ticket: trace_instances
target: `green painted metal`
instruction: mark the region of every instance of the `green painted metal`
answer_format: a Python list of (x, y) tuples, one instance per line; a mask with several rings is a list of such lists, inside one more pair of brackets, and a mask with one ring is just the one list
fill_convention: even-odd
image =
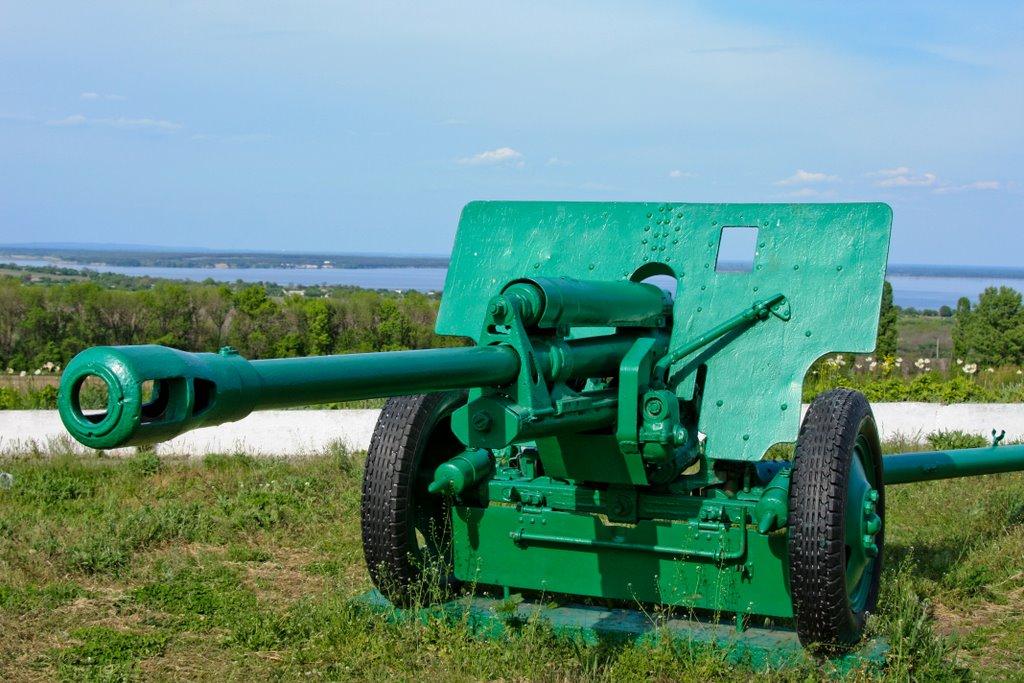
[[(513, 348), (521, 361), (518, 376), (509, 387), (484, 386), (471, 390), (467, 404), (452, 416), (452, 429), (466, 446), (499, 449), (518, 441), (541, 439), (540, 460), (561, 457), (547, 437), (580, 434), (610, 427), (618, 416), (617, 396), (613, 390), (592, 387), (591, 391), (581, 391), (565, 382), (575, 377), (590, 380), (614, 375), (624, 355), (634, 346), (638, 335), (649, 335), (664, 346), (666, 334), (661, 328), (668, 324), (669, 298), (657, 288), (643, 283), (586, 281), (563, 279), (513, 280), (488, 302), (478, 339), (480, 346), (499, 345)], [(596, 325), (620, 325), (618, 333), (570, 339), (572, 325)], [(636, 405), (636, 399), (628, 396), (629, 404)]]
[(874, 486), (878, 484), (879, 474), (872, 469), (872, 447), (864, 435), (859, 435), (855, 444), (847, 492), (844, 523), (847, 553), (846, 562), (846, 580), (847, 592), (854, 611), (864, 610), (870, 590), (870, 579), (875, 563), (879, 561), (879, 548), (876, 542), (883, 523), (877, 512), (877, 506), (880, 496)]
[(842, 677), (854, 672), (882, 670), (889, 647), (885, 639), (871, 639), (852, 652), (826, 660), (814, 659), (803, 650), (794, 631), (777, 626), (751, 625), (739, 630), (731, 620), (716, 618), (697, 619), (693, 614), (654, 615), (637, 609), (553, 603), (547, 595), (542, 600), (526, 599), (515, 604), (485, 596), (469, 596), (430, 607), (404, 610), (395, 608), (376, 590), (360, 595), (354, 602), (399, 622), (416, 621), (427, 623), (440, 618), (464, 625), (477, 637), (498, 639), (515, 632), (530, 620), (538, 620), (548, 625), (560, 637), (589, 646), (605, 646), (609, 644), (642, 643), (655, 644), (667, 637), (681, 645), (695, 649), (713, 646), (721, 649), (729, 662), (748, 665), (757, 670), (793, 667), (814, 667), (826, 676)]
[[(717, 491), (701, 496), (679, 491), (672, 487), (639, 489), (629, 485), (603, 486), (569, 482), (548, 474), (538, 476), (529, 465), (535, 454), (526, 448), (516, 457), (518, 466), (499, 464), (493, 476), (479, 492), (475, 502), (482, 507), (492, 503), (511, 504), (529, 512), (549, 510), (601, 514), (615, 522), (635, 522), (639, 519), (666, 520), (703, 523), (710, 530), (722, 530), (721, 522), (725, 519), (732, 525), (738, 524), (744, 516), (734, 512), (737, 506), (749, 509), (751, 518), (767, 493), (766, 488), (755, 486), (730, 494)], [(734, 510), (731, 518), (728, 510)]]
[(490, 451), (483, 449), (470, 449), (441, 464), (435, 472), (433, 481), (428, 487), (429, 493), (440, 493), (444, 492), (456, 495), (484, 479), (492, 473), (494, 468), (494, 459)]
[(654, 285), (628, 282), (583, 281), (561, 277), (524, 279), (513, 281), (502, 290), (503, 295), (517, 303), (525, 325), (543, 328), (577, 327), (663, 327), (671, 310), (672, 298)]
[(747, 529), (749, 506), (725, 503), (726, 522), (694, 519), (688, 521), (640, 520), (631, 525), (606, 524), (597, 515), (546, 510), (530, 511), (494, 505), (483, 508), (460, 506), (453, 507), (454, 568), (456, 577), (464, 581), (548, 592), (572, 594), (784, 618), (793, 616), (788, 589), (785, 534), (762, 535)]
[[(626, 461), (642, 462), (634, 456), (640, 453), (640, 416), (637, 403), (638, 398), (646, 392), (653, 379), (652, 371), (657, 358), (666, 352), (667, 340), (653, 337), (643, 337), (637, 340), (622, 360), (619, 370), (619, 396), (616, 435), (618, 447)], [(643, 478), (635, 483), (644, 484), (648, 483), (645, 473)]]
[(788, 468), (783, 468), (778, 471), (765, 489), (754, 511), (754, 519), (757, 524), (759, 533), (766, 534), (786, 527), (788, 523), (790, 482), (792, 470)]
[(790, 317), (790, 311), (788, 306), (784, 306), (786, 300), (784, 294), (777, 294), (766, 299), (754, 303), (747, 309), (730, 318), (704, 333), (697, 335), (694, 339), (688, 340), (682, 345), (673, 349), (657, 363), (655, 370), (657, 375), (661, 377), (667, 374), (670, 367), (686, 358), (702, 348), (732, 332), (745, 328), (757, 322), (766, 320), (774, 313), (780, 320), (788, 321)]
[[(867, 352), (873, 350), (890, 233), (891, 211), (885, 204), (743, 204), (475, 202), (465, 206), (460, 222), (437, 326), (438, 333), (476, 337), (488, 305), (488, 296), (499, 293), (507, 282), (521, 278), (573, 278), (604, 281), (642, 280), (658, 273), (677, 277), (670, 348), (681, 347), (755, 302), (776, 292), (785, 295), (791, 308), (791, 321), (770, 320), (703, 348), (673, 367), (673, 382), (681, 398), (691, 399), (701, 366), (707, 367), (698, 430), (707, 435), (706, 453), (711, 459), (757, 461), (772, 444), (794, 440), (798, 430), (800, 392), (804, 375), (813, 361), (828, 352)], [(759, 230), (752, 272), (717, 272), (716, 267), (722, 227), (751, 226)]]
[[(508, 347), (451, 348), (403, 352), (246, 361), (228, 347), (217, 353), (189, 353), (161, 346), (142, 346), (94, 347), (75, 356), (63, 374), (57, 402), (63, 423), (73, 437), (89, 447), (106, 449), (166, 440), (191, 429), (240, 419), (254, 410), (297, 406), (380, 396), (410, 394), (488, 384), (508, 384), (519, 371), (518, 356)], [(106, 412), (97, 416), (84, 413), (77, 400), (82, 383), (88, 376), (97, 376), (107, 384), (108, 404)], [(154, 399), (144, 404), (143, 389), (146, 382), (154, 382)]]
[(920, 482), (932, 480), (1024, 471), (1024, 445), (1014, 445), (1004, 446), (996, 445), (991, 447), (887, 455), (883, 459), (884, 482), (888, 485)]
[[(570, 433), (536, 440), (536, 444), (547, 475), (557, 478), (583, 482), (602, 482), (612, 484), (645, 485), (649, 483), (647, 470), (639, 454), (622, 455), (614, 439), (605, 434), (576, 434)], [(580, 453), (586, 453), (586, 457), (580, 457)]]

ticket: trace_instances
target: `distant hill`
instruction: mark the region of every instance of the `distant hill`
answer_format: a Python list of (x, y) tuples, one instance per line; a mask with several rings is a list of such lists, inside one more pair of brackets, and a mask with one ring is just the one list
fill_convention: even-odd
[(443, 268), (448, 266), (448, 256), (350, 253), (328, 253), (217, 250), (204, 248), (175, 248), (112, 244), (40, 243), (0, 245), (0, 256), (48, 260), (60, 263), (130, 267), (255, 268)]
[(889, 264), (886, 275), (892, 275), (916, 277), (983, 278), (1010, 279), (1024, 279), (1024, 268), (1009, 266), (940, 265), (905, 264)]

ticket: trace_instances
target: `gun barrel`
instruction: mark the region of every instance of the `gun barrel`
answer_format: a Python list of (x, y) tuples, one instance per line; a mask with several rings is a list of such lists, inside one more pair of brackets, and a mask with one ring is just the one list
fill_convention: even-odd
[(910, 483), (941, 479), (1024, 471), (1024, 445), (1011, 445), (952, 450), (898, 454), (883, 456), (883, 472), (884, 482), (888, 485)]
[[(513, 347), (502, 345), (248, 361), (228, 347), (217, 353), (191, 353), (154, 345), (88, 348), (73, 359), (63, 374), (57, 402), (62, 422), (74, 438), (88, 447), (104, 449), (158, 442), (196, 428), (237, 420), (256, 410), (479, 387), (501, 387), (515, 382), (520, 370), (520, 357)], [(634, 339), (627, 335), (611, 335), (538, 346), (537, 371), (547, 378), (594, 377), (612, 375)], [(80, 395), (84, 381), (92, 375), (107, 384), (107, 403), (105, 411), (91, 413), (82, 409)], [(146, 397), (145, 385), (150, 385), (152, 396)]]
[(297, 358), (270, 359), (250, 362), (252, 369), (259, 375), (261, 382), (254, 410), (290, 407), (389, 396), (424, 393), (479, 386), (502, 386), (515, 380), (519, 367), (519, 358), (512, 348), (501, 346), (449, 348)]

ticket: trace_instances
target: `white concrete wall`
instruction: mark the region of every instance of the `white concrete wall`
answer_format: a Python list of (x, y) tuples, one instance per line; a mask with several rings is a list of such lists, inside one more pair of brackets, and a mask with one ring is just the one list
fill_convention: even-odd
[[(194, 456), (209, 453), (231, 453), (242, 452), (254, 455), (275, 455), (290, 456), (316, 453), (339, 441), (352, 450), (365, 450), (369, 444), (379, 410), (277, 410), (259, 412), (236, 422), (194, 430), (155, 446), (157, 454)], [(11, 411), (0, 411), (0, 453), (63, 450), (71, 449), (77, 452), (91, 451), (71, 441), (56, 411)], [(135, 449), (118, 449), (110, 453), (117, 455), (133, 453)]]
[[(341, 442), (352, 450), (366, 450), (379, 412), (375, 410), (292, 410), (259, 412), (237, 422), (193, 431), (156, 446), (158, 454), (195, 456), (210, 453), (244, 453), (269, 456), (291, 456), (318, 453), (334, 442)], [(988, 436), (993, 428), (1006, 431), (1006, 440), (1024, 440), (1024, 404), (962, 404), (946, 405), (923, 403), (880, 403), (872, 405), (884, 440), (898, 436), (921, 441), (928, 433), (946, 430), (958, 430)], [(70, 441), (55, 411), (0, 411), (0, 453), (65, 450), (71, 448), (79, 452), (89, 451)], [(122, 449), (113, 454), (129, 454), (133, 449)]]
[(897, 437), (908, 438), (915, 441), (924, 441), (924, 437), (933, 432), (957, 430), (989, 437), (993, 429), (1006, 431), (1005, 441), (1024, 441), (1024, 404), (981, 404), (973, 403), (944, 405), (932, 403), (878, 403), (871, 405), (881, 431), (881, 439), (887, 440)]

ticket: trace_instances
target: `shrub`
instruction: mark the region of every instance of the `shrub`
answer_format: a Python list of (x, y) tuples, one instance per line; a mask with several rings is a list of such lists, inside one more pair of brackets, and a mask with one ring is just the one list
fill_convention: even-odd
[(976, 448), (985, 446), (990, 443), (985, 437), (975, 434), (968, 433), (960, 430), (951, 430), (932, 433), (926, 436), (926, 440), (931, 447), (936, 450), (951, 450), (969, 448)]

